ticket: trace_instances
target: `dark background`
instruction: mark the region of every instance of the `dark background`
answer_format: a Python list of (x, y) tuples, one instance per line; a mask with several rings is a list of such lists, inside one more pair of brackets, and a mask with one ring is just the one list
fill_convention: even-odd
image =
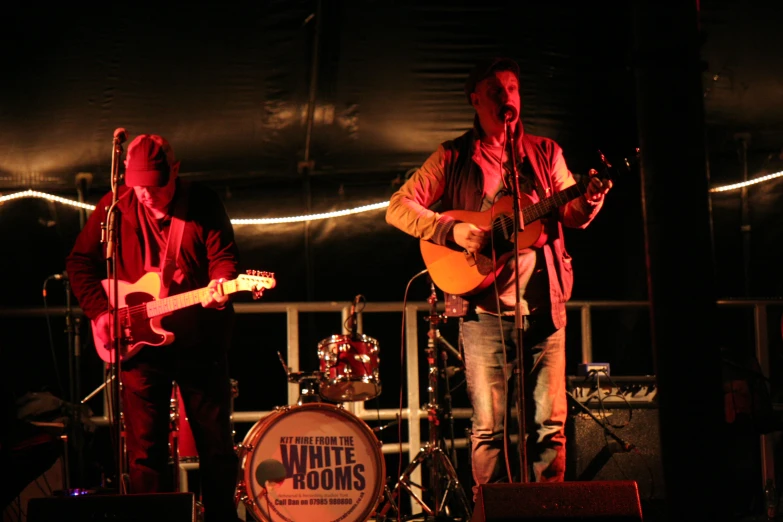
[[(12, 7), (0, 39), (0, 195), (31, 189), (76, 200), (79, 178), (85, 202), (94, 204), (109, 188), (112, 134), (121, 126), (131, 135), (154, 132), (168, 138), (182, 162), (181, 176), (207, 183), (221, 195), (231, 218), (282, 217), (344, 209), (386, 200), (439, 143), (464, 132), (473, 120), (463, 92), (464, 77), (477, 58), (504, 54), (520, 62), (525, 130), (560, 142), (572, 172), (580, 174), (597, 165), (599, 148), (616, 165), (633, 156), (637, 141), (634, 40), (630, 2), (489, 2), (480, 7), (446, 2), (260, 1), (251, 6), (186, 6), (106, 4), (99, 9), (60, 4), (43, 9), (31, 3)], [(710, 183), (713, 187), (783, 170), (783, 77), (779, 67), (783, 50), (778, 31), (782, 8), (749, 7), (738, 1), (700, 1), (702, 73)], [(348, 302), (359, 293), (372, 302), (424, 301), (430, 293), (425, 278), (417, 278), (406, 295), (407, 282), (423, 268), (416, 241), (387, 225), (383, 210), (303, 224), (235, 226), (243, 269), (274, 271), (278, 286), (264, 295), (263, 302)], [(567, 230), (567, 245), (575, 260), (574, 300), (647, 300), (647, 284), (640, 175), (634, 167), (618, 176), (601, 214), (587, 230)], [(49, 281), (46, 301), (40, 293), (47, 276), (61, 272), (83, 218), (76, 208), (41, 199), (23, 198), (0, 203), (0, 272), (5, 276), (0, 307), (15, 310), (66, 305), (63, 282)], [(740, 191), (711, 194), (714, 253), (703, 269), (716, 271), (717, 295), (727, 298), (780, 298), (783, 285), (776, 266), (781, 254), (780, 179), (749, 188), (748, 232), (743, 233)], [(67, 388), (67, 340), (61, 315), (18, 317), (5, 313), (2, 371), (15, 390)], [(275, 352), (285, 352), (285, 315), (239, 315), (231, 358), (240, 393), (236, 409), (263, 410), (285, 403), (286, 383)], [(646, 309), (594, 313), (595, 359), (610, 361), (617, 376), (655, 374)], [(400, 313), (367, 314), (363, 332), (379, 340), (385, 391), (377, 402), (386, 409), (398, 406)], [(317, 369), (317, 342), (341, 331), (339, 314), (303, 314), (300, 337), (302, 371)], [(717, 324), (728, 347), (752, 348), (749, 314), (734, 310)], [(89, 330), (84, 327), (83, 390), (100, 383), (100, 365), (89, 344)], [(569, 374), (574, 374), (579, 360), (578, 315), (573, 311), (569, 328)], [(769, 309), (773, 364), (780, 360), (779, 308)], [(678, 178), (659, 179), (658, 195), (677, 190)], [(456, 345), (456, 322), (447, 322), (440, 331)], [(455, 392), (455, 406), (465, 406), (464, 386)], [(689, 252), (671, 251), (689, 263)]]

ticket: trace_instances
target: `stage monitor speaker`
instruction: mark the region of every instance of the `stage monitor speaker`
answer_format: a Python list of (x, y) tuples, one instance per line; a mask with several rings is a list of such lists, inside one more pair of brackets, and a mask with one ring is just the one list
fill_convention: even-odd
[(479, 486), (479, 491), (471, 522), (546, 522), (588, 520), (592, 521), (631, 522), (642, 522), (642, 511), (636, 483), (632, 481), (592, 481), (586, 482), (537, 483), (513, 484), (487, 484)]
[(107, 495), (95, 494), (76, 496), (55, 496), (31, 499), (27, 509), (27, 522), (47, 522), (56, 521), (61, 522), (99, 520), (111, 520), (115, 522), (148, 522), (154, 520), (165, 520), (169, 522), (196, 522), (195, 498), (193, 493), (155, 493), (149, 494)]

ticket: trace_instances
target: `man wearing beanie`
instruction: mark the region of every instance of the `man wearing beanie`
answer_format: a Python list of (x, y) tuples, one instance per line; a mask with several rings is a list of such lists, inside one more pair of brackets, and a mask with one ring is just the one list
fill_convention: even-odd
[[(564, 244), (563, 227), (585, 228), (599, 211), (612, 182), (592, 177), (583, 193), (575, 192), (574, 199), (562, 198), (543, 219), (526, 225), (530, 241), (521, 240), (515, 256), (513, 234), (489, 234), (495, 219), (504, 214), (512, 221), (514, 172), (518, 172), (520, 209), (562, 192), (577, 183), (567, 167), (560, 146), (550, 139), (525, 133), (521, 122), (520, 71), (517, 62), (507, 58), (493, 58), (476, 63), (465, 84), (465, 96), (475, 112), (473, 128), (455, 139), (444, 142), (391, 198), (386, 217), (388, 223), (421, 240), (423, 255), (428, 244), (442, 257), (439, 266), (449, 266), (448, 291), (443, 287), (446, 315), (460, 318), (460, 338), (469, 397), (473, 408), (471, 446), (474, 502), (480, 485), (495, 482), (514, 482), (524, 478), (532, 482), (563, 481), (565, 469), (565, 425), (567, 417), (565, 359), (566, 302), (570, 297), (573, 283), (571, 261)], [(512, 402), (517, 395), (513, 370), (519, 338), (523, 339), (524, 402), (526, 437), (526, 471), (523, 476), (517, 455), (505, 455), (505, 437), (517, 423)], [(514, 321), (518, 301), (521, 321)], [(434, 281), (436, 267), (427, 266)], [(469, 283), (468, 278), (477, 276), (478, 283)], [(430, 208), (439, 202), (438, 213)]]
[[(173, 492), (174, 482), (169, 460), (170, 404), (173, 380), (178, 384), (198, 453), (205, 522), (238, 520), (233, 498), (238, 468), (230, 426), (231, 389), (227, 358), (233, 320), (233, 308), (227, 297), (218, 291), (218, 281), (236, 279), (238, 252), (231, 223), (222, 203), (215, 193), (204, 186), (179, 179), (179, 164), (168, 141), (157, 135), (142, 134), (129, 143), (125, 161), (125, 185), (118, 188), (116, 211), (116, 278), (132, 284), (143, 276), (158, 273), (162, 286), (158, 298), (209, 287), (200, 305), (180, 309), (162, 318), (161, 329), (175, 334), (173, 343), (157, 346), (146, 345), (121, 360), (122, 405), (131, 493)], [(102, 231), (114, 195), (110, 192), (101, 199), (87, 221), (65, 263), (74, 293), (85, 314), (91, 319), (98, 352), (105, 361), (112, 361), (109, 303), (102, 281), (106, 278), (106, 243), (101, 241)]]

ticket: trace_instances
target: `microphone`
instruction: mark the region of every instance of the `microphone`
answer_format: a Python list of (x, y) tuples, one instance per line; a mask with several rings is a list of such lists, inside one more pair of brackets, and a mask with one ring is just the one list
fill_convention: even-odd
[(66, 271), (63, 271), (63, 272), (49, 276), (48, 279), (61, 280), (70, 280)]
[(463, 367), (453, 366), (448, 366), (448, 367), (441, 371), (444, 372), (446, 377), (450, 378), (454, 376), (459, 373), (464, 372), (464, 368)]
[(500, 119), (506, 123), (508, 123), (516, 119), (518, 114), (516, 109), (512, 106), (508, 105), (503, 105), (500, 110)]
[(117, 128), (114, 132), (114, 140), (119, 144), (124, 143), (127, 139), (127, 133), (125, 128)]
[(350, 339), (357, 339), (357, 332), (358, 326), (356, 306), (360, 301), (363, 297), (362, 295), (357, 295), (352, 302), (350, 310), (349, 323)]

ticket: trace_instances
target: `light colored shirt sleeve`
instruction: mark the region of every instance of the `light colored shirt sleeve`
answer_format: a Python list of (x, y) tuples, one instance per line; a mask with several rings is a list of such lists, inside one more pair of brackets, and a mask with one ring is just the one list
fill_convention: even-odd
[(399, 190), (392, 195), (386, 214), (386, 222), (410, 235), (420, 239), (431, 240), (439, 244), (445, 244), (447, 234), (454, 222), (453, 218), (433, 211), (429, 208), (440, 199), (444, 192), (445, 180), (445, 148), (441, 145), (403, 185)]

